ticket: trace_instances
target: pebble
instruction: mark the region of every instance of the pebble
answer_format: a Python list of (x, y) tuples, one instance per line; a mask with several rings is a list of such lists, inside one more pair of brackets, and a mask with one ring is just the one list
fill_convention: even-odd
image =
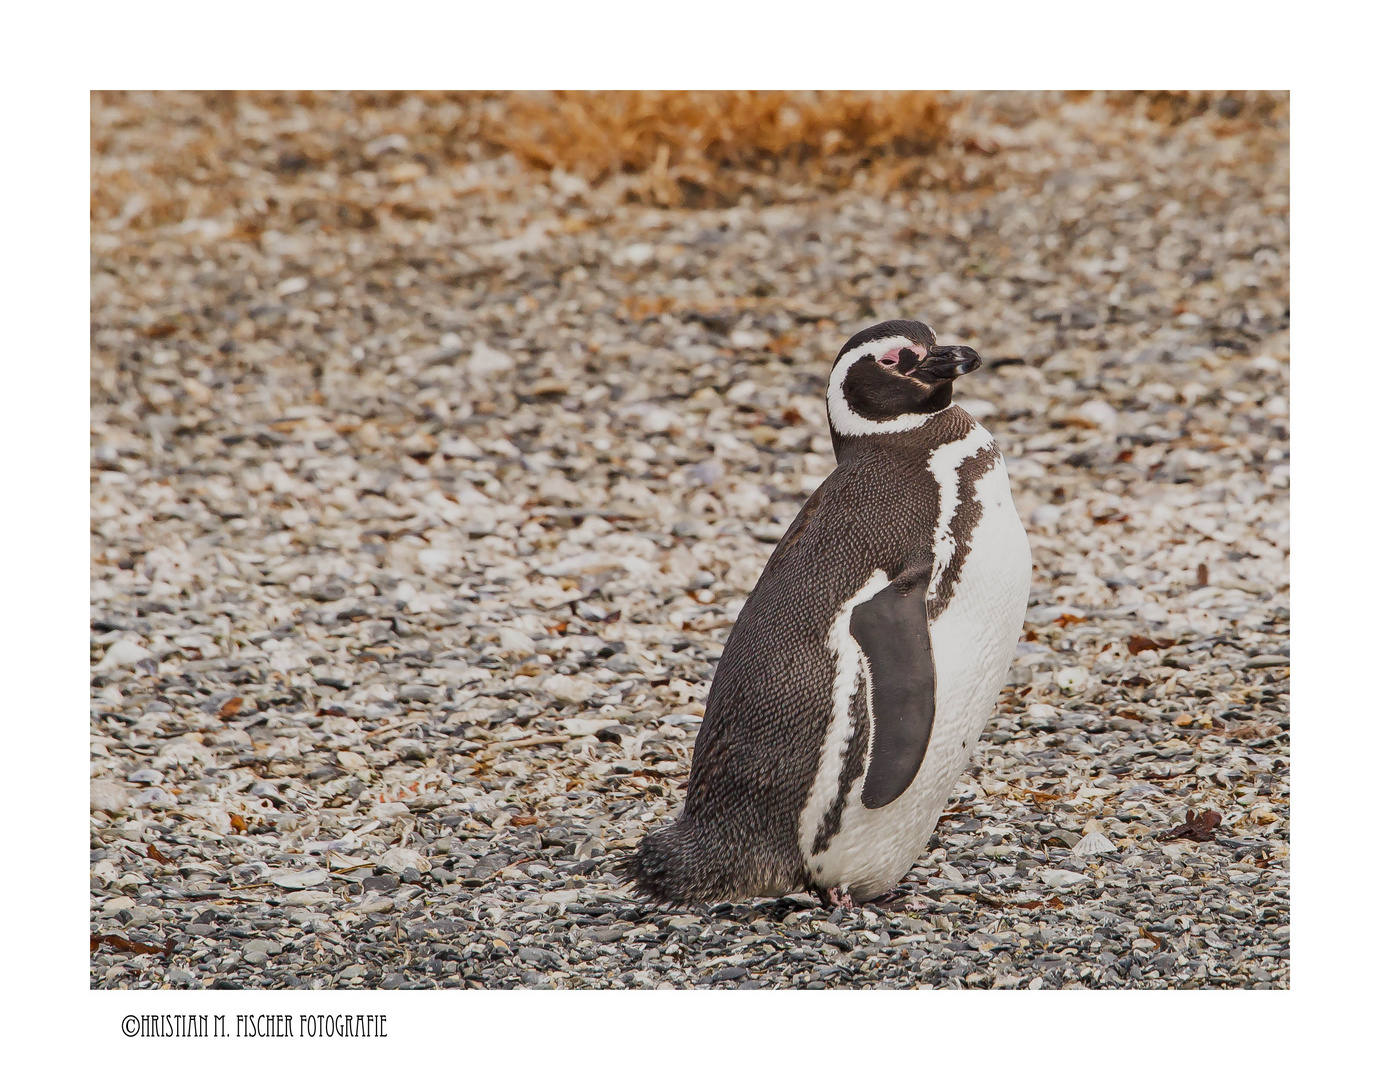
[[(179, 985), (247, 987), (1090, 987), (1289, 986), (1290, 849), (1288, 124), (1250, 103), (1165, 124), (1120, 98), (1019, 94), (955, 97), (955, 159), (979, 171), (964, 186), (777, 196), (770, 178), (742, 206), (660, 209), (624, 175), (604, 184), (538, 184), (510, 160), (457, 163), (404, 105), (371, 104), (384, 135), (366, 160), (335, 144), (359, 111), (344, 94), (300, 105), (265, 99), (210, 127), (198, 95), (94, 97), (93, 217), (91, 933), (170, 945), (170, 953), (126, 954), (97, 941), (90, 985), (134, 989)], [(679, 811), (707, 692), (733, 623), (774, 543), (833, 464), (822, 404), (829, 363), (848, 332), (888, 317), (921, 317), (989, 359), (963, 392), (1000, 444), (1032, 545), (1036, 573), (1016, 665), (926, 852), (890, 903), (831, 913), (808, 894), (671, 910), (641, 903), (618, 880), (615, 860)], [(101, 192), (122, 191), (178, 214), (182, 185), (213, 200), (195, 212), (229, 229), (216, 241)], [(1223, 815), (1210, 839), (1164, 845), (1189, 808)], [(301, 115), (325, 141), (305, 180), (290, 169)], [(179, 152), (193, 117), (204, 146)], [(1078, 227), (1050, 248), (1059, 221)]]
[(1068, 870), (1058, 869), (1039, 871), (1039, 878), (1047, 885), (1058, 888), (1064, 888), (1090, 880), (1088, 875)]
[(112, 644), (106, 651), (103, 657), (95, 666), (93, 670), (98, 673), (106, 672), (119, 668), (130, 667), (153, 656), (149, 650), (130, 640), (121, 640)]
[(541, 685), (541, 689), (563, 704), (581, 705), (593, 698), (598, 691), (598, 684), (589, 679), (557, 674), (545, 679)]
[(329, 875), (326, 870), (318, 868), (282, 871), (270, 875), (268, 880), (284, 889), (309, 889), (322, 884), (329, 880)]
[(467, 363), (467, 370), (470, 376), (481, 379), (508, 372), (514, 369), (515, 364), (511, 356), (482, 342), (477, 342)]
[(125, 785), (110, 780), (92, 780), (90, 786), (90, 809), (110, 813), (118, 812), (129, 804), (130, 794)]
[(324, 890), (305, 889), (290, 893), (279, 900), (280, 906), (297, 907), (316, 907), (329, 904), (337, 899), (337, 894), (333, 892)]
[(415, 870), (423, 874), (431, 868), (430, 860), (422, 853), (414, 849), (396, 847), (388, 850), (379, 860), (377, 864), (381, 869), (397, 873), (402, 873), (407, 870)]

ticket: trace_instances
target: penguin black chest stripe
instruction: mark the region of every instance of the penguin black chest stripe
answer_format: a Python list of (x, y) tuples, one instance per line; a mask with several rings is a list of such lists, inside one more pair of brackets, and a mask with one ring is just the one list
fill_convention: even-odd
[(941, 503), (934, 539), (935, 571), (929, 589), (928, 615), (931, 622), (938, 618), (949, 606), (971, 550), (971, 540), (984, 509), (977, 497), (977, 483), (1000, 461), (1000, 455), (989, 433), (976, 426), (969, 436), (959, 442), (939, 448), (931, 459), (931, 468), (939, 488)]

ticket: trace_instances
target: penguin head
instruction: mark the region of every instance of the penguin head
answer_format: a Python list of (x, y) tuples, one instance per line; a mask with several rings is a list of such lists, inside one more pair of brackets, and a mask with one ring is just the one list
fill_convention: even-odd
[(896, 320), (873, 325), (850, 338), (837, 356), (829, 382), (827, 402), (831, 430), (835, 437), (894, 433), (918, 428), (930, 416), (952, 404), (952, 380), (979, 367), (982, 361), (975, 351), (965, 346), (938, 346), (932, 328), (920, 322)]

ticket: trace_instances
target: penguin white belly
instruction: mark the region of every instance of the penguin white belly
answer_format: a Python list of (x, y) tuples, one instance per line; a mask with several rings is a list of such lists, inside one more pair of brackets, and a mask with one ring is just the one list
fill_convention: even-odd
[[(918, 774), (902, 794), (885, 806), (871, 810), (862, 805), (862, 778), (848, 792), (838, 830), (826, 849), (816, 854), (803, 850), (815, 885), (839, 888), (864, 901), (893, 887), (923, 853), (938, 818), (971, 755), (1005, 681), (1028, 603), (1031, 569), (1029, 542), (1014, 505), (1004, 464), (999, 456), (991, 469), (976, 482), (974, 496), (983, 506), (948, 607), (929, 625), (935, 673), (935, 709), (929, 744)], [(880, 583), (874, 582), (863, 594), (874, 593)]]

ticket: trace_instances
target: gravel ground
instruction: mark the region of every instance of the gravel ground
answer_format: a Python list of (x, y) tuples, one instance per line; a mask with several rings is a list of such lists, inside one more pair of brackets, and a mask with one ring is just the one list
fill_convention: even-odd
[[(93, 226), (92, 987), (1287, 987), (1289, 983), (1288, 300), (1287, 117), (1261, 122), (1225, 101), (1178, 124), (1109, 101), (1022, 94), (961, 99), (952, 125), (966, 183), (886, 195), (871, 188), (722, 209), (652, 209), (559, 173), (546, 182), (503, 159), (446, 171), (416, 164), (384, 129), (348, 179), (376, 199), (359, 220), (257, 230), (223, 218), (147, 223), (135, 208)], [(1004, 450), (1037, 567), (1026, 631), (999, 708), (930, 845), (890, 906), (831, 912), (806, 895), (675, 911), (639, 903), (609, 871), (615, 856), (676, 813), (708, 684), (735, 614), (795, 510), (832, 466), (822, 395), (831, 358), (853, 330), (884, 317), (921, 318), (989, 359), (959, 390)], [(172, 145), (197, 124), (198, 99), (166, 95), (94, 107), (95, 126), (114, 133), (93, 166), (158, 169), (134, 144)], [(246, 161), (241, 179), (270, 208), (344, 181)], [(242, 107), (239, 136), (267, 156), (290, 123)]]

